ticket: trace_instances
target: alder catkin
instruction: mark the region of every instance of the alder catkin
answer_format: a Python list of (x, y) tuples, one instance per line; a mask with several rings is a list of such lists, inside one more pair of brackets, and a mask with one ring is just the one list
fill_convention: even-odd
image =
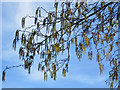
[(3, 71), (2, 77), (2, 81), (5, 81), (5, 71)]

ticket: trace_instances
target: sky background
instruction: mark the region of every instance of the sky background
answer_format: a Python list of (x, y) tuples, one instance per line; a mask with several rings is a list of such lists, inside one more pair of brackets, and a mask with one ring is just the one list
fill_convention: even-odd
[[(31, 70), (31, 74), (29, 75), (27, 71), (22, 67), (9, 69), (6, 73), (6, 81), (4, 82), (2, 82), (2, 88), (105, 88), (109, 87), (104, 81), (108, 79), (109, 69), (109, 62), (104, 62), (104, 69), (105, 67), (104, 73), (100, 75), (99, 66), (95, 56), (93, 54), (93, 60), (88, 60), (87, 54), (84, 55), (80, 61), (77, 58), (75, 54), (74, 47), (73, 45), (72, 45), (70, 50), (71, 54), (69, 65), (69, 72), (67, 73), (67, 77), (64, 78), (61, 73), (61, 69), (57, 74), (57, 80), (55, 81), (52, 79), (50, 77), (46, 83), (43, 78), (43, 73), (39, 71), (38, 73), (37, 69), (37, 65), (35, 63)], [(37, 7), (39, 6), (44, 7), (47, 11), (51, 11), (55, 8), (53, 8), (54, 3), (52, 2), (2, 2), (2, 44), (2, 69), (5, 69), (6, 65), (7, 66), (19, 65), (23, 63), (21, 62), (23, 61), (19, 60), (18, 47), (19, 46), (17, 43), (17, 49), (15, 52), (13, 48), (12, 49), (12, 44), (16, 30), (21, 28), (21, 19), (28, 14), (30, 15), (34, 15), (34, 13)], [(33, 22), (27, 21), (28, 25), (29, 25)], [(37, 55), (35, 59), (37, 63), (38, 58)], [(63, 58), (65, 55), (64, 53)], [(46, 14), (44, 13), (43, 13), (44, 15)], [(1, 72), (1, 68), (0, 70)]]

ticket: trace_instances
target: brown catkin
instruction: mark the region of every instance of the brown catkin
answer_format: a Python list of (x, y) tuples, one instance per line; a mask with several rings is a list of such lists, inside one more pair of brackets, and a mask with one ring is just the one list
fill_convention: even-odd
[(5, 71), (3, 71), (2, 77), (2, 81), (5, 81)]

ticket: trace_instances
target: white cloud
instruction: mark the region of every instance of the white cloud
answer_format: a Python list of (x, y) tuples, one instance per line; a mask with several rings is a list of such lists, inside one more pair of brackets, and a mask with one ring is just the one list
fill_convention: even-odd
[(100, 75), (102, 76), (92, 76), (84, 74), (79, 74), (81, 75), (73, 75), (71, 78), (70, 76), (71, 80), (81, 82), (79, 83), (83, 83), (91, 85), (95, 85), (97, 83), (103, 82), (109, 77), (105, 76)]
[(31, 67), (30, 74), (28, 74), (28, 70), (26, 70), (23, 68), (19, 68), (17, 69), (17, 73), (21, 75), (21, 76), (25, 78), (26, 81), (32, 82), (36, 82), (43, 81), (44, 76), (43, 78), (43, 72), (42, 71), (38, 71), (36, 67), (38, 65), (34, 65)]
[[(18, 9), (16, 15), (16, 21), (17, 27), (18, 25), (20, 29), (21, 25), (21, 21), (22, 17), (26, 16), (27, 15), (34, 15), (34, 11), (33, 6), (34, 3), (26, 2), (22, 3), (24, 2), (20, 2), (18, 6)], [(27, 19), (26, 22), (27, 25), (32, 25), (33, 24), (30, 19)], [(32, 1), (33, 0), (31, 0), (31, 1)]]
[(31, 73), (32, 74), (28, 75), (28, 80), (33, 82), (34, 80), (35, 82), (38, 81), (43, 80), (43, 72), (39, 71), (38, 71), (34, 69)]
[(4, 59), (4, 60), (8, 61), (13, 62), (13, 60), (16, 60), (14, 59), (11, 61), (10, 59), (14, 58), (14, 56), (18, 56), (18, 53), (15, 53), (17, 52), (12, 49), (6, 49), (8, 50), (3, 50), (2, 52), (2, 56)]

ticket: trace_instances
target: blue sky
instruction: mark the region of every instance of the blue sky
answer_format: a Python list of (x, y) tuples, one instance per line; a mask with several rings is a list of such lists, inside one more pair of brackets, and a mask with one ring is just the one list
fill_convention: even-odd
[[(75, 48), (72, 44), (71, 50), (70, 48), (71, 56), (69, 64), (69, 71), (66, 78), (63, 77), (60, 70), (57, 74), (57, 80), (55, 81), (51, 79), (47, 79), (49, 80), (46, 82), (43, 80), (43, 73), (37, 71), (37, 68), (36, 63), (32, 68), (31, 73), (29, 76), (26, 70), (25, 71), (23, 67), (17, 68), (15, 68), (7, 70), (6, 75), (6, 81), (4, 82), (2, 82), (2, 88), (90, 88), (106, 88), (110, 86), (106, 85), (105, 80), (108, 79), (109, 67), (109, 62), (105, 62), (105, 69), (104, 73), (100, 75), (99, 68), (99, 66), (96, 60), (96, 56), (95, 58), (94, 56), (92, 61), (88, 60), (87, 54), (85, 54), (81, 60), (80, 62), (76, 57), (74, 49)], [(52, 11), (53, 9), (53, 2), (23, 2), (2, 2), (2, 68), (3, 70), (6, 66), (10, 66), (22, 64), (22, 62), (23, 61), (19, 60), (18, 52), (18, 48), (15, 52), (12, 47), (12, 43), (16, 29), (20, 29), (21, 27), (21, 19), (22, 17), (28, 15), (26, 14), (33, 15), (34, 15), (34, 12), (38, 6), (39, 6), (43, 7), (49, 11)], [(37, 55), (35, 59), (37, 63), (38, 58)], [(28, 25), (32, 23), (28, 21)], [(65, 56), (65, 55), (66, 54), (62, 55)], [(17, 47), (19, 46), (18, 44)]]

